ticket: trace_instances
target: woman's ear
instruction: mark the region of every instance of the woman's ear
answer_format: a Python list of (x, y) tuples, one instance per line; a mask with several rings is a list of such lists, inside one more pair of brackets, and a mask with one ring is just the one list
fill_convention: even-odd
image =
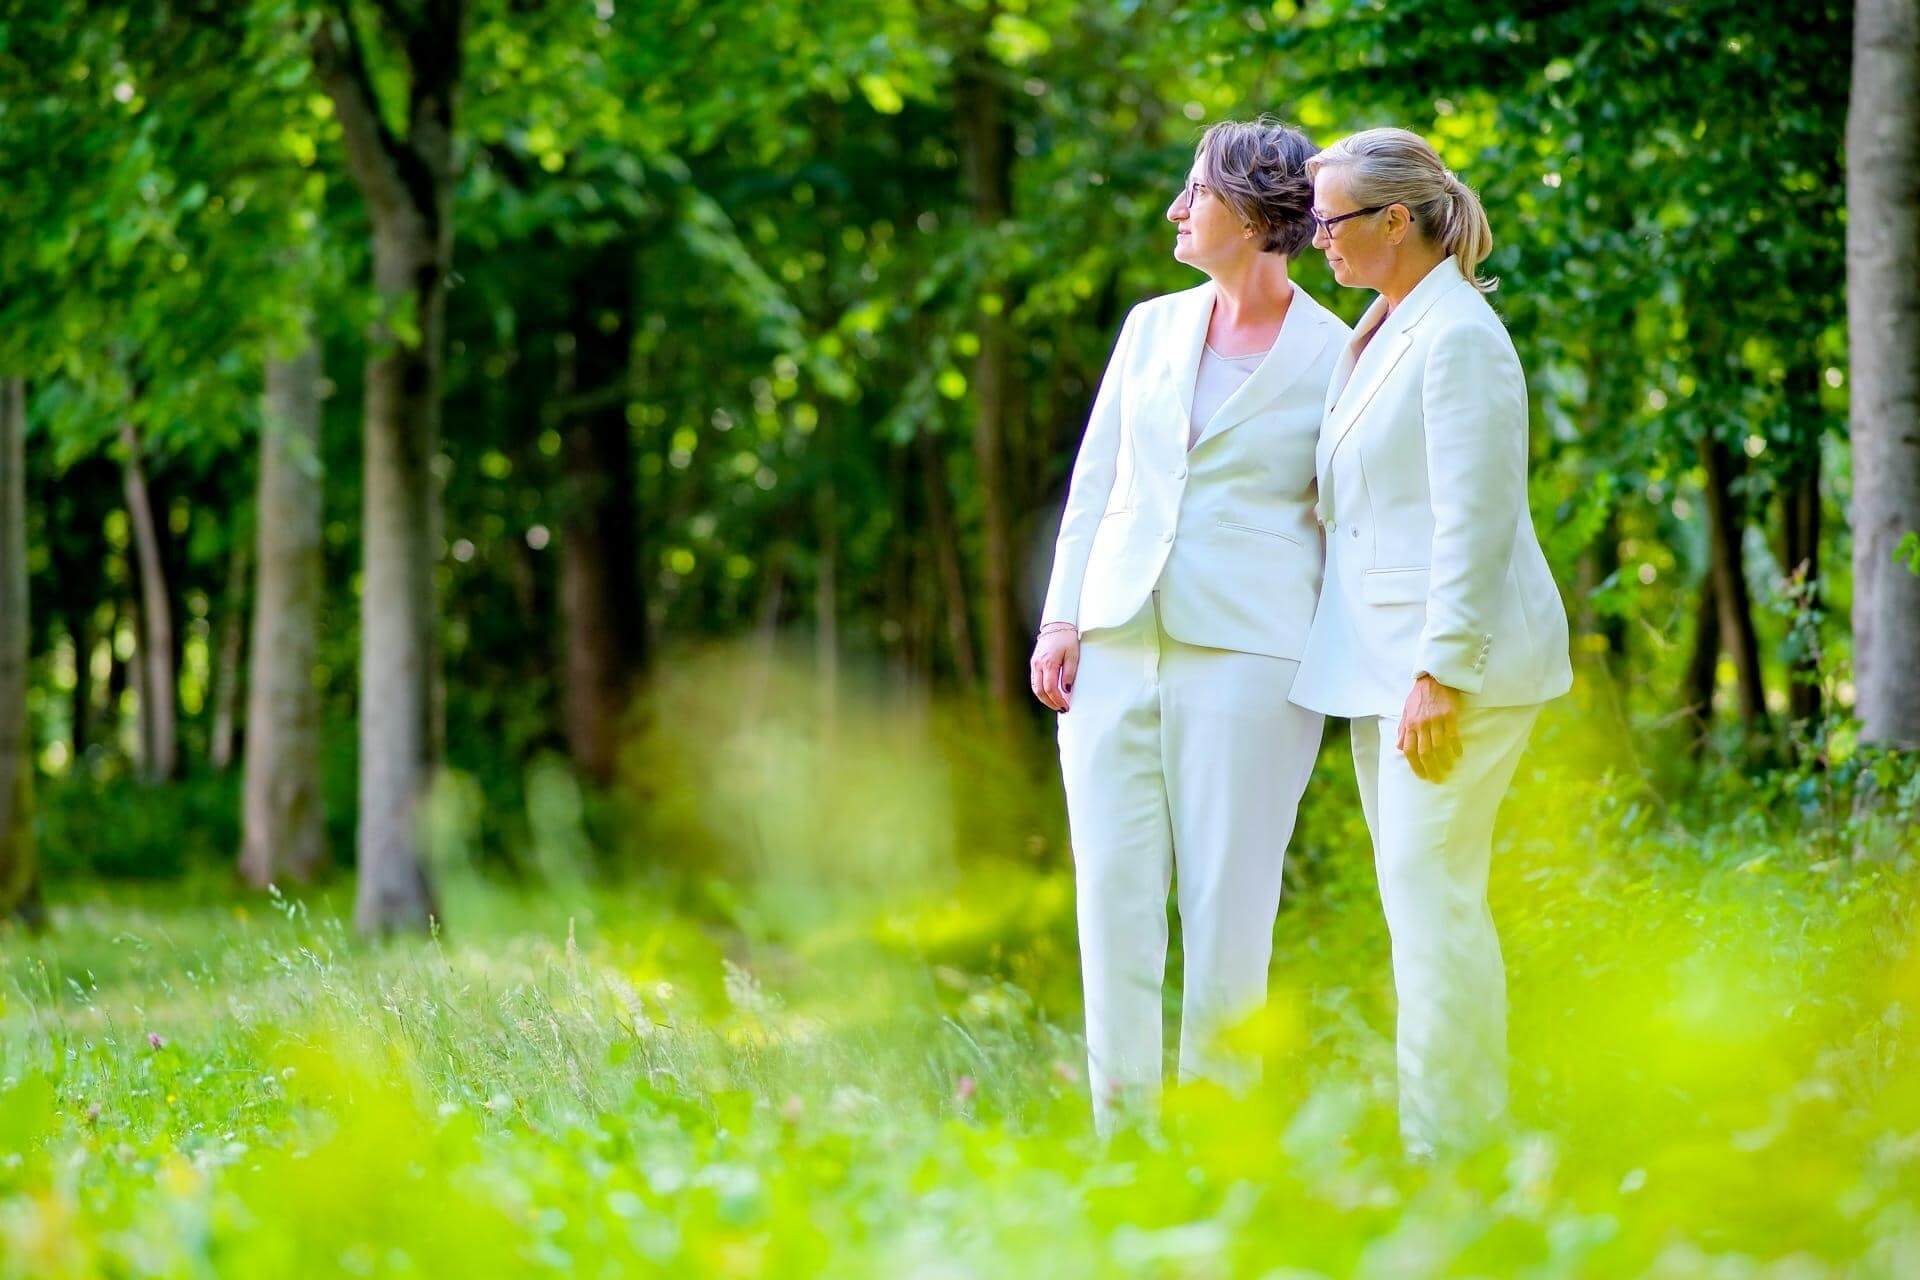
[(1412, 215), (1405, 205), (1395, 203), (1386, 210), (1386, 238), (1390, 244), (1397, 246), (1403, 242), (1412, 227)]

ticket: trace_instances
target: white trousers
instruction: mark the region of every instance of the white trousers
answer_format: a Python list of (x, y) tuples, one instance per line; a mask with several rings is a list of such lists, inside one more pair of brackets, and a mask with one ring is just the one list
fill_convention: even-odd
[(1396, 745), (1398, 718), (1369, 716), (1351, 721), (1352, 748), (1363, 811), (1372, 837), (1378, 883), (1390, 935), (1397, 1010), (1396, 1052), (1401, 1132), (1408, 1150), (1431, 1150), (1469, 1143), (1504, 1112), (1507, 1100), (1506, 995), (1503, 959), (1487, 896), (1493, 825), (1540, 707), (1478, 708), (1468, 705), (1459, 716), (1463, 755), (1443, 782), (1418, 779)]
[(1297, 661), (1189, 645), (1168, 636), (1160, 625), (1157, 593), (1126, 625), (1085, 634), (1070, 711), (1058, 716), (1058, 735), (1074, 856), (1090, 1079), (1097, 1121), (1105, 1132), (1121, 1104), (1157, 1096), (1162, 1072), (1162, 992), (1167, 950), (1167, 893), (1176, 866), (1185, 965), (1180, 1074), (1246, 1084), (1258, 1069), (1216, 1049), (1215, 1034), (1264, 1003), (1285, 848), (1322, 739), (1323, 717), (1288, 702)]

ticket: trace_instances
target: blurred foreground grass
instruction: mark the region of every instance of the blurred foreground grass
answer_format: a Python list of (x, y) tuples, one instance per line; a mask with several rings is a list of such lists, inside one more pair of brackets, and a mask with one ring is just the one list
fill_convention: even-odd
[(1386, 940), (1337, 742), (1313, 794), (1278, 931), (1271, 1010), (1238, 1033), (1266, 1059), (1266, 1083), (1244, 1099), (1201, 1087), (1170, 1092), (1161, 1122), (1100, 1147), (1085, 1118), (1069, 876), (1057, 851), (969, 852), (950, 832), (1004, 810), (970, 762), (954, 785), (907, 746), (927, 729), (838, 725), (829, 768), (806, 733), (719, 741), (675, 795), (708, 797), (671, 838), (713, 837), (714, 865), (625, 884), (565, 873), (573, 803), (552, 779), (529, 786), (545, 889), (519, 891), (470, 872), (447, 875), (448, 935), (372, 946), (347, 934), (340, 889), (305, 900), (233, 900), (222, 887), (63, 889), (48, 938), (0, 938), (0, 1254), (5, 1275), (1134, 1276), (1919, 1276), (1920, 1268), (1920, 991), (1910, 826), (1882, 833), (1873, 857), (1855, 858), (1813, 801), (1808, 822), (1732, 818), (1691, 834), (1639, 797), (1608, 750), (1579, 746), (1570, 713), (1544, 728), (1509, 807), (1493, 892), (1512, 988), (1513, 1124), (1495, 1145), (1434, 1167), (1406, 1167), (1396, 1153)]

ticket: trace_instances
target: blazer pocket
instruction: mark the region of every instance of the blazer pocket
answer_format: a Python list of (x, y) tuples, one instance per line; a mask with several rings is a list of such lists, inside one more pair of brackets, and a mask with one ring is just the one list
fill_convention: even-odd
[(1104, 520), (1122, 516), (1129, 516), (1133, 514), (1133, 508), (1124, 508), (1106, 511), (1100, 519)]
[(1259, 535), (1288, 543), (1295, 546), (1301, 545), (1298, 539), (1281, 531), (1271, 530), (1232, 521), (1221, 520), (1216, 522), (1219, 528)]
[(1364, 604), (1384, 604), (1425, 603), (1428, 596), (1430, 572), (1426, 565), (1368, 570), (1362, 575), (1359, 595)]

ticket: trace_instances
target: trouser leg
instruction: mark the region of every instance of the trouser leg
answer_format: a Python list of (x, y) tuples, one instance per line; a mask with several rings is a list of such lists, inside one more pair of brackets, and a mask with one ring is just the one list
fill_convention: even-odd
[(1097, 1122), (1109, 1129), (1115, 1109), (1131, 1097), (1152, 1098), (1160, 1085), (1162, 1054), (1162, 996), (1167, 944), (1166, 907), (1173, 857), (1162, 768), (1157, 629), (1150, 605), (1132, 623), (1084, 635), (1071, 710), (1058, 716), (1058, 735), (1074, 858), (1090, 1081)]
[(1161, 691), (1165, 764), (1184, 958), (1180, 1074), (1243, 1086), (1258, 1078), (1258, 1061), (1222, 1049), (1219, 1034), (1264, 1004), (1285, 852), (1321, 739), (1324, 717), (1287, 701), (1297, 661), (1195, 646), (1164, 638)]
[(1463, 757), (1441, 783), (1418, 779), (1395, 744), (1397, 721), (1377, 719), (1373, 767), (1377, 781), (1376, 866), (1384, 911), (1389, 926), (1398, 1009), (1396, 1046), (1402, 1134), (1410, 1148), (1433, 1148), (1470, 1142), (1505, 1111), (1507, 1099), (1506, 998), (1503, 958), (1487, 899), (1493, 827), (1539, 708), (1469, 708), (1460, 715)]

